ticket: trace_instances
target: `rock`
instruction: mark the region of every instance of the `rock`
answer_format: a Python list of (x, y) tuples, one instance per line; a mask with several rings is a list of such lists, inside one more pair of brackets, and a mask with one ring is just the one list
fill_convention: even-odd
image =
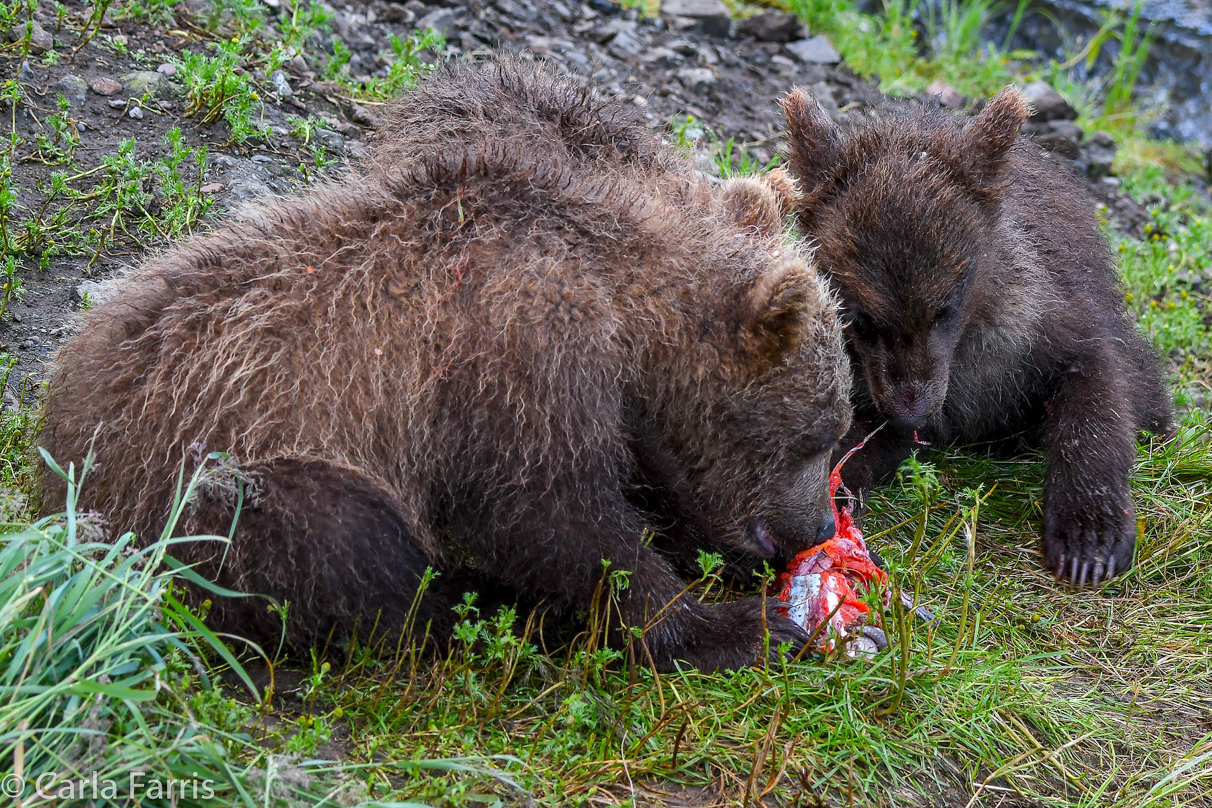
[(638, 56), (645, 51), (645, 46), (638, 38), (634, 31), (626, 30), (617, 34), (611, 41), (607, 48), (612, 55), (621, 60), (627, 61), (631, 58)]
[[(35, 20), (29, 30), (30, 38), (30, 49), (36, 53), (42, 53), (52, 50), (54, 46), (53, 36)], [(26, 37), (29, 20), (16, 21), (8, 30), (8, 42), (20, 42)]]
[(111, 96), (123, 90), (123, 85), (117, 81), (107, 77), (95, 77), (89, 81), (89, 85), (93, 92), (103, 96)]
[(612, 0), (588, 0), (587, 4), (593, 11), (607, 15), (613, 15), (621, 12), (622, 8), (621, 3), (612, 2)]
[(144, 116), (142, 109), (139, 106), (132, 104), (127, 111), (127, 116), (132, 119), (137, 120), (142, 120)]
[(100, 305), (114, 299), (119, 285), (112, 281), (97, 282), (93, 281), (81, 281), (75, 288), (75, 301), (79, 304), (88, 303), (90, 307)]
[(695, 56), (698, 52), (698, 48), (696, 44), (685, 38), (680, 37), (666, 43), (666, 47), (675, 52), (683, 56)]
[(175, 64), (164, 62), (157, 67), (156, 72), (167, 78), (172, 78), (177, 74), (178, 70)]
[(221, 183), (214, 182), (203, 185), (198, 189), (200, 193), (207, 194), (213, 194), (221, 191), (225, 186)]
[(59, 94), (63, 95), (68, 101), (78, 106), (83, 106), (87, 95), (88, 83), (81, 77), (73, 74), (69, 74), (64, 76), (53, 85), (53, 89)]
[(838, 64), (842, 58), (828, 38), (822, 34), (810, 38), (794, 41), (785, 45), (786, 50), (801, 61), (806, 63), (821, 64)]
[(1055, 120), (1047, 123), (1033, 134), (1033, 138), (1038, 145), (1045, 150), (1062, 156), (1072, 160), (1077, 160), (1080, 155), (1083, 133), (1080, 127), (1070, 121), (1062, 120)]
[(112, 99), (108, 102), (108, 106), (113, 109), (123, 109), (127, 106), (127, 102), (121, 99)]
[(716, 80), (714, 72), (707, 68), (684, 68), (676, 72), (677, 79), (688, 91), (698, 94), (704, 94), (715, 84)]
[(136, 71), (122, 76), (121, 81), (130, 96), (156, 95), (165, 85), (165, 77), (157, 71)]
[(426, 14), (417, 21), (416, 26), (417, 30), (424, 31), (432, 29), (439, 32), (445, 37), (449, 37), (450, 33), (454, 27), (456, 19), (455, 10), (448, 8), (440, 8)]
[(822, 81), (814, 84), (809, 88), (812, 95), (831, 118), (835, 121), (841, 122), (843, 117), (834, 94), (834, 89), (829, 83)]
[(280, 70), (274, 70), (269, 77), (270, 81), (277, 95), (284, 100), (292, 97), (294, 93), (290, 85), (284, 72)]
[(722, 37), (727, 36), (731, 28), (732, 21), (729, 9), (721, 0), (662, 0), (660, 12), (663, 16), (693, 21), (698, 28), (708, 35)]
[(807, 28), (795, 14), (773, 10), (769, 10), (741, 21), (737, 25), (737, 34), (741, 36), (750, 36), (760, 41), (782, 43), (787, 43), (807, 36)]
[(324, 128), (317, 128), (314, 134), (316, 139), (322, 144), (331, 152), (339, 154), (344, 151), (345, 142), (345, 138), (338, 133), (330, 129)]
[(770, 58), (771, 65), (779, 72), (783, 74), (793, 74), (798, 70), (799, 66), (798, 62), (780, 54), (776, 54)]
[(380, 122), (379, 118), (370, 112), (364, 107), (358, 104), (352, 104), (349, 111), (350, 117), (356, 124), (370, 128), (377, 128)]
[(936, 80), (930, 84), (926, 90), (927, 96), (937, 97), (940, 104), (949, 109), (959, 109), (963, 107), (965, 103), (965, 98), (961, 93), (949, 84)]
[(1035, 81), (1027, 84), (1023, 89), (1023, 95), (1033, 108), (1033, 113), (1031, 117), (1032, 121), (1073, 120), (1078, 116), (1076, 110), (1054, 89), (1047, 83), (1040, 81)]
[(17, 73), (18, 80), (21, 82), (30, 83), (36, 81), (36, 76), (29, 63), (29, 59), (23, 59), (18, 66)]
[(624, 32), (634, 32), (637, 26), (635, 21), (619, 19), (614, 19), (596, 26), (589, 31), (588, 37), (599, 44), (606, 44), (618, 35)]
[(1087, 140), (1082, 149), (1082, 158), (1086, 165), (1087, 175), (1094, 180), (1098, 180), (1110, 174), (1113, 162), (1119, 146), (1110, 135), (1104, 131), (1097, 131)]
[(645, 64), (652, 66), (670, 68), (684, 61), (677, 53), (666, 47), (658, 47), (651, 48), (640, 57), (640, 61)]

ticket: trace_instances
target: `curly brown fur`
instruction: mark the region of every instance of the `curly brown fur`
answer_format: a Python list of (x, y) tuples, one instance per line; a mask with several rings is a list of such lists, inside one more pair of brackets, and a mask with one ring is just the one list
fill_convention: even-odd
[(1127, 317), (1110, 253), (1070, 170), (1045, 157), (1018, 133), (1030, 110), (1019, 92), (1007, 88), (966, 123), (938, 109), (886, 113), (844, 131), (801, 89), (783, 102), (790, 129), (790, 166), (801, 188), (800, 223), (819, 245), (814, 257), (839, 294), (848, 317), (848, 346), (856, 373), (856, 423), (845, 444), (850, 446), (885, 418), (893, 425), (845, 467), (848, 486), (861, 490), (893, 471), (913, 449), (913, 433), (931, 442), (1000, 440), (1023, 436), (1045, 446), (1048, 462), (1044, 501), (1043, 552), (1046, 567), (1079, 586), (1109, 578), (1131, 566), (1137, 530), (1128, 482), (1138, 432), (1171, 430), (1170, 403), (1161, 380), (1158, 360)]
[[(151, 260), (124, 282), (120, 298), (89, 312), (83, 331), (60, 352), (47, 405), (43, 445), (59, 460), (83, 458), (96, 431), (97, 467), (83, 486), (82, 507), (103, 512), (114, 526), (154, 537), (167, 516), (181, 463), (190, 474), (201, 452), (228, 451), (250, 488), (224, 561), (215, 543), (190, 543), (182, 553), (225, 586), (291, 601), (287, 630), (296, 644), (350, 634), (357, 624), (400, 630), (426, 565), (441, 571), (423, 599), (421, 619), (444, 631), (464, 590), (485, 586), (574, 609), (588, 608), (606, 561), (631, 575), (620, 606), (660, 668), (682, 659), (705, 669), (748, 665), (761, 649), (763, 618), (759, 597), (713, 607), (682, 597), (652, 626), (647, 625), (684, 588), (670, 561), (646, 540), (660, 526), (675, 558), (717, 549), (739, 564), (794, 553), (831, 532), (826, 484), (830, 448), (849, 426), (849, 371), (833, 300), (778, 227), (746, 226), (736, 198), (707, 186), (617, 106), (589, 100), (576, 86), (520, 62), (445, 71), (385, 117), (407, 133), (349, 180), (244, 213), (242, 220)], [(235, 505), (219, 486), (192, 501), (180, 533), (227, 535)], [(269, 615), (248, 599), (215, 602), (214, 626), (266, 640), (276, 635)], [(770, 614), (773, 644), (807, 639), (796, 625)], [(599, 120), (609, 160), (587, 157)], [(483, 129), (484, 115), (506, 110), (510, 123)], [(566, 137), (542, 137), (554, 120), (567, 123)], [(48, 478), (47, 506), (62, 501), (59, 484)]]

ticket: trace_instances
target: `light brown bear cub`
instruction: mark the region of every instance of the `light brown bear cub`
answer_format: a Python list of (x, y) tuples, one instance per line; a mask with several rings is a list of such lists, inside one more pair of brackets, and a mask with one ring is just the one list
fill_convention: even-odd
[[(356, 626), (400, 630), (426, 566), (441, 572), (421, 602), (420, 626), (448, 632), (464, 590), (487, 588), (580, 610), (589, 606), (604, 567), (631, 573), (620, 607), (661, 669), (683, 660), (706, 670), (748, 665), (762, 649), (764, 617), (760, 597), (711, 606), (685, 596), (654, 620), (685, 586), (670, 562), (704, 548), (750, 564), (796, 552), (832, 533), (826, 485), (830, 450), (850, 425), (849, 372), (834, 304), (812, 270), (783, 238), (787, 200), (752, 179), (712, 189), (625, 110), (522, 62), (446, 69), (390, 112), (381, 156), (342, 182), (243, 213), (243, 220), (152, 259), (124, 282), (119, 299), (89, 312), (83, 331), (62, 350), (50, 388), (42, 444), (61, 462), (83, 458), (95, 436), (96, 468), (84, 485), (82, 505), (146, 539), (157, 535), (168, 513), (182, 461), (192, 471), (203, 452), (228, 451), (248, 486), (230, 550), (198, 541), (179, 552), (223, 585), (290, 601), (288, 632), (296, 644), (351, 634)], [(261, 601), (218, 600), (210, 617), (214, 627), (262, 639), (275, 639), (280, 626)], [(227, 535), (235, 508), (229, 486), (216, 483), (192, 501), (180, 532)], [(770, 612), (771, 645), (805, 642), (804, 631)], [(46, 507), (62, 504), (61, 487), (48, 477)], [(649, 541), (656, 527), (674, 552)]]

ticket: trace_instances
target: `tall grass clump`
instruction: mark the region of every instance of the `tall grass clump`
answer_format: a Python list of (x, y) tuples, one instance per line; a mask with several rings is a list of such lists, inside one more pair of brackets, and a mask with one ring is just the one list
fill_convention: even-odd
[[(370, 805), (358, 767), (271, 754), (266, 734), (257, 732), (256, 721), (267, 707), (246, 671), (223, 640), (207, 628), (182, 597), (185, 581), (231, 597), (170, 557), (174, 544), (208, 538), (172, 538), (181, 510), (204, 471), (180, 491), (171, 517), (159, 539), (142, 547), (131, 532), (106, 542), (102, 523), (77, 508), (79, 484), (88, 469), (62, 468), (45, 459), (69, 483), (64, 512), (0, 537), (0, 769), (5, 803), (30, 808), (46, 805), (255, 806)], [(396, 774), (426, 771), (479, 771), (467, 762), (418, 760)], [(243, 694), (240, 702), (232, 698), (211, 673), (221, 669)]]

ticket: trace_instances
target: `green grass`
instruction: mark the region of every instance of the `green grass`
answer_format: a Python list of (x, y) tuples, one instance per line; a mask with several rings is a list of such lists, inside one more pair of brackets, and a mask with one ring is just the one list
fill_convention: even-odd
[[(168, 538), (198, 475), (183, 490), (160, 539), (140, 548), (131, 533), (107, 539), (102, 523), (75, 508), (76, 493), (85, 473), (53, 468), (70, 481), (65, 511), (0, 538), (0, 768), (21, 780), (6, 780), (6, 800), (21, 794), (23, 806), (82, 804), (96, 797), (100, 805), (136, 804), (151, 806), (269, 806), (381, 804), (367, 799), (360, 767), (308, 759), (315, 751), (315, 729), (323, 718), (267, 730), (268, 705), (251, 696), (258, 689), (222, 640), (209, 630), (181, 598), (183, 582), (202, 579), (170, 558), (174, 546), (183, 540)], [(439, 771), (513, 785), (478, 754), (463, 760), (414, 760), (374, 767), (407, 781), (422, 772)], [(218, 686), (210, 660), (220, 663), (243, 701)], [(261, 652), (254, 646), (235, 642), (239, 650)]]

